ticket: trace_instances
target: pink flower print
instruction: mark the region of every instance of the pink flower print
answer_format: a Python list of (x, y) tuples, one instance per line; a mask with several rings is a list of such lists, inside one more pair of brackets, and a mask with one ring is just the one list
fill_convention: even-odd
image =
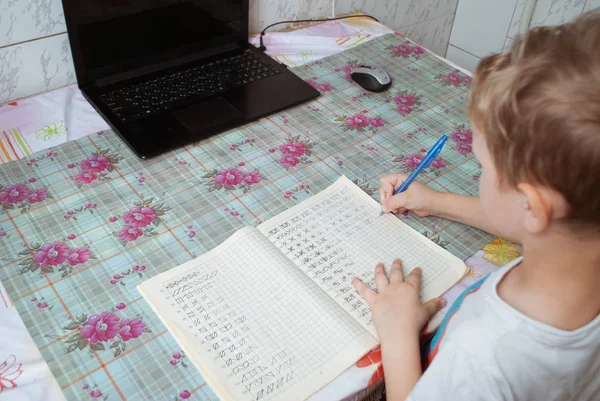
[(43, 302), (39, 302), (37, 305), (38, 308), (43, 309), (47, 308), (48, 307), (48, 303), (44, 301)]
[(259, 183), (262, 179), (262, 175), (257, 171), (246, 172), (243, 179), (246, 184), (251, 185)]
[(458, 143), (457, 142), (455, 149), (460, 153), (464, 155), (468, 154), (472, 152), (472, 147), (470, 144)]
[(145, 177), (141, 176), (139, 177), (137, 178), (139, 179), (137, 179), (139, 183), (143, 183), (145, 181)]
[(445, 160), (440, 157), (438, 157), (434, 159), (431, 164), (431, 167), (438, 169), (444, 168), (447, 165)]
[(86, 390), (90, 387), (89, 386), (88, 384), (84, 384), (82, 387), (83, 390)]
[(343, 166), (343, 161), (342, 160), (338, 160), (336, 164), (339, 166)]
[(47, 197), (49, 192), (45, 189), (41, 188), (40, 189), (36, 189), (32, 190), (28, 193), (27, 198), (30, 204), (32, 204), (44, 201)]
[(71, 163), (66, 166), (70, 169), (74, 168), (75, 166), (75, 164)]
[(95, 173), (101, 172), (105, 170), (110, 166), (110, 162), (108, 158), (104, 156), (90, 156), (85, 160), (81, 162), (81, 168), (83, 171)]
[(463, 83), (468, 85), (472, 83), (472, 78), (469, 76), (465, 76), (467, 75), (463, 76), (462, 77), (462, 81)]
[(110, 282), (113, 286), (114, 285), (118, 283), (118, 280), (113, 280), (115, 279), (111, 280), (110, 281)]
[(78, 184), (88, 184), (97, 179), (97, 175), (95, 173), (91, 172), (82, 171), (82, 172), (74, 176), (74, 181)]
[(240, 167), (241, 167), (245, 166), (245, 162), (241, 161), (243, 162), (239, 162), (238, 165)]
[(404, 162), (406, 166), (413, 169), (417, 167), (424, 158), (424, 155), (423, 155), (419, 153), (412, 153), (414, 154), (410, 154), (406, 157)]
[(69, 234), (67, 237), (68, 240), (74, 240), (76, 237), (76, 235), (74, 234)]
[(191, 239), (195, 237), (196, 235), (195, 231), (191, 231), (189, 232), (188, 233), (188, 237)]
[(393, 100), (397, 105), (413, 106), (416, 102), (416, 100), (413, 95), (406, 94), (402, 94), (404, 95), (399, 95), (394, 97)]
[(413, 49), (411, 46), (404, 44), (399, 44), (395, 46), (393, 46), (393, 49), (394, 53), (400, 56), (404, 57), (408, 57), (413, 53)]
[(370, 118), (369, 123), (372, 127), (380, 127), (384, 126), (385, 122), (384, 121), (381, 117), (372, 117), (374, 118)]
[(325, 84), (320, 84), (316, 89), (322, 92), (328, 92), (332, 90), (333, 89), (332, 85), (328, 83), (323, 83)]
[(34, 255), (34, 260), (42, 267), (52, 266), (56, 266), (62, 264), (67, 258), (69, 254), (69, 247), (62, 242), (57, 241), (57, 242), (42, 245), (39, 250), (36, 251)]
[(400, 114), (405, 115), (411, 114), (413, 111), (413, 109), (409, 106), (404, 105), (400, 104), (401, 105), (398, 105), (396, 109)]
[(181, 394), (179, 394), (182, 399), (186, 399), (190, 397), (191, 395), (191, 394), (188, 390), (184, 390), (179, 393)]
[(0, 237), (4, 237), (8, 235), (7, 234), (4, 230), (0, 230)]
[(118, 218), (115, 216), (112, 217), (108, 220), (112, 223), (116, 222)]
[(412, 52), (415, 54), (419, 55), (424, 53), (425, 51), (425, 49), (423, 47), (419, 46), (413, 46), (412, 48)]
[(102, 396), (102, 392), (99, 390), (94, 390), (90, 392), (90, 396), (93, 398), (100, 398)]
[(34, 296), (31, 300), (31, 302), (36, 302), (37, 300), (36, 296), (35, 298)]
[(174, 359), (171, 359), (169, 363), (174, 366), (178, 363), (178, 361)]
[(363, 128), (368, 126), (370, 121), (370, 119), (362, 114), (354, 114), (356, 115), (349, 116), (346, 120), (346, 124), (349, 126), (359, 128)]
[(239, 216), (239, 213), (236, 211), (231, 211), (230, 214), (235, 217)]
[(71, 250), (68, 257), (68, 261), (71, 267), (72, 266), (73, 266), (87, 262), (91, 256), (91, 253), (88, 248), (77, 248), (72, 250)]
[(142, 333), (145, 326), (141, 320), (137, 319), (125, 319), (121, 324), (119, 331), (120, 336), (123, 341), (127, 341), (139, 337)]
[(157, 217), (153, 209), (148, 207), (144, 207), (142, 208), (138, 207), (134, 207), (128, 211), (123, 214), (123, 219), (125, 223), (133, 227), (145, 227), (152, 223)]
[(33, 183), (37, 181), (37, 179), (33, 177), (31, 178), (30, 179), (29, 177), (28, 182)]
[(26, 185), (20, 184), (5, 186), (0, 193), (0, 203), (11, 204), (16, 204), (21, 202), (27, 198), (29, 191), (29, 189)]
[(120, 303), (115, 306), (117, 310), (122, 310), (126, 308), (126, 304), (124, 303)]
[(478, 181), (479, 180), (479, 176), (475, 174), (475, 175), (472, 176), (472, 178), (474, 181)]
[(146, 267), (145, 265), (141, 265), (143, 266), (139, 266), (139, 270), (142, 271), (143, 271), (147, 268)]
[(239, 169), (235, 168), (231, 168), (227, 169), (223, 169), (215, 176), (215, 180), (219, 185), (226, 186), (232, 186), (237, 185), (241, 183), (243, 179), (243, 173)]
[(115, 337), (119, 329), (119, 318), (111, 312), (103, 312), (99, 315), (95, 314), (88, 317), (87, 323), (81, 330), (82, 337), (88, 340), (92, 344), (107, 341)]
[(134, 241), (138, 238), (143, 235), (143, 232), (137, 227), (129, 225), (125, 226), (125, 228), (124, 226), (118, 234), (118, 237), (122, 240), (126, 242), (130, 242)]
[(280, 151), (285, 155), (299, 157), (305, 154), (306, 149), (304, 144), (300, 142), (287, 142), (279, 146)]
[(270, 150), (269, 148), (269, 153), (275, 153), (276, 151), (276, 149), (272, 148)]
[(181, 357), (182, 356), (181, 353), (177, 352), (172, 355), (174, 359), (179, 360)]
[(285, 156), (281, 158), (280, 163), (282, 165), (285, 167), (292, 167), (296, 166), (299, 162), (299, 161), (300, 160), (293, 156)]
[(472, 142), (472, 132), (468, 130), (464, 129), (459, 129), (454, 131), (450, 134), (450, 135), (453, 141), (460, 143), (467, 144), (471, 144)]
[(447, 83), (456, 86), (461, 85), (464, 81), (464, 79), (462, 75), (457, 71), (452, 72), (444, 75), (443, 78)]
[(138, 271), (140, 267), (139, 265), (134, 265), (136, 266), (133, 266), (132, 270), (134, 271)]
[(113, 279), (118, 280), (119, 280), (123, 277), (119, 274), (115, 274), (114, 276), (113, 274)]

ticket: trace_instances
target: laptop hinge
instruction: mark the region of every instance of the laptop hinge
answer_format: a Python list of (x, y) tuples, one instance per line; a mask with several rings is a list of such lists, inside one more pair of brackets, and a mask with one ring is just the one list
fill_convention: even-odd
[(191, 54), (159, 62), (151, 65), (129, 70), (97, 79), (94, 84), (98, 87), (102, 87), (114, 84), (145, 75), (163, 70), (168, 68), (173, 67), (216, 55), (241, 49), (239, 45), (235, 43), (231, 43), (226, 45), (209, 49)]

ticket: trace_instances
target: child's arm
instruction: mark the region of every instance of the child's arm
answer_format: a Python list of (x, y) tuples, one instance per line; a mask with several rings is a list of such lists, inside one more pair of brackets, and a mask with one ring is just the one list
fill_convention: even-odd
[(422, 371), (419, 346), (419, 334), (422, 328), (444, 305), (445, 301), (439, 297), (422, 305), (419, 295), (421, 280), (421, 269), (415, 268), (404, 281), (401, 260), (395, 260), (391, 266), (389, 280), (382, 264), (378, 264), (375, 269), (375, 279), (378, 292), (368, 287), (359, 278), (354, 278), (352, 284), (361, 295), (368, 302), (373, 315), (373, 320), (380, 339), (386, 388), (387, 400), (392, 401), (403, 401), (410, 393), (422, 375)]
[[(495, 229), (489, 222), (482, 209), (479, 198), (475, 197), (437, 191), (417, 182), (413, 182), (405, 192), (393, 196), (393, 191), (401, 185), (407, 175), (403, 174), (395, 174), (381, 177), (380, 198), (385, 212), (401, 213), (406, 210), (410, 210), (420, 217), (432, 215), (456, 221), (479, 229), (494, 235), (498, 235)], [(518, 242), (514, 239), (506, 238), (511, 241)]]

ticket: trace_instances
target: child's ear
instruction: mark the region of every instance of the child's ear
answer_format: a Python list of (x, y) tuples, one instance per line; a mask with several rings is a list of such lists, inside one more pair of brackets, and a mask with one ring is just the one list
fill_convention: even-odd
[(547, 228), (549, 221), (551, 212), (546, 204), (537, 188), (531, 184), (521, 183), (517, 187), (523, 196), (523, 205), (524, 227), (530, 234), (537, 234), (542, 232)]
[(526, 183), (521, 183), (516, 186), (523, 197), (524, 203), (523, 207), (524, 223), (524, 228), (529, 232), (533, 234), (538, 234), (546, 230), (550, 224), (552, 220), (560, 219), (566, 216), (568, 208), (564, 199), (559, 193), (547, 188)]

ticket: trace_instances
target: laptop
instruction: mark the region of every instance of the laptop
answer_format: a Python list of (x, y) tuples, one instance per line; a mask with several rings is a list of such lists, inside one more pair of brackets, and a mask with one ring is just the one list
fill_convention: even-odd
[(248, 0), (62, 0), (78, 85), (89, 102), (140, 158), (149, 158), (170, 150), (196, 142), (221, 132), (318, 97), (319, 92), (248, 42)]

